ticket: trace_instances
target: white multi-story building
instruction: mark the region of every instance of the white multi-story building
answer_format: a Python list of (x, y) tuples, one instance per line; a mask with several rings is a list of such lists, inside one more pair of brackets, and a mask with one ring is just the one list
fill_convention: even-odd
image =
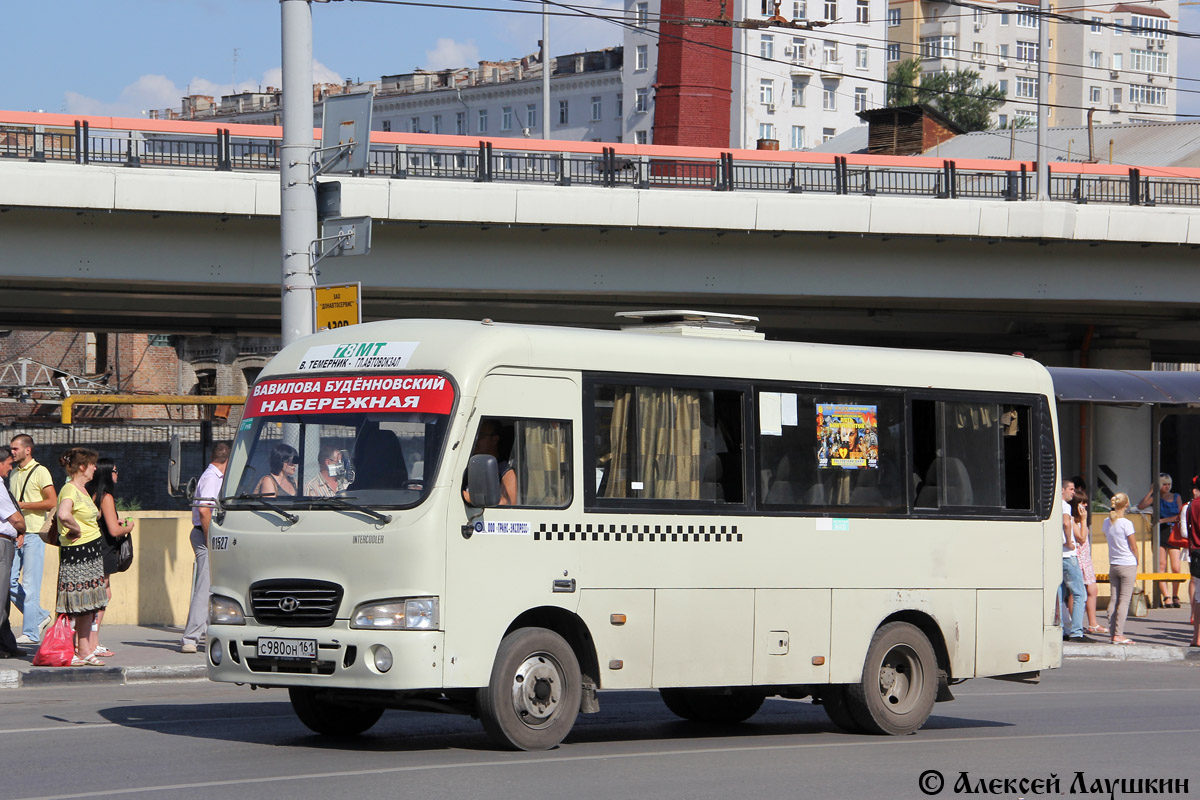
[[(659, 0), (627, 0), (621, 46), (551, 59), (549, 136), (542, 129), (542, 67), (536, 55), (510, 61), (480, 61), (477, 67), (389, 75), (370, 83), (316, 87), (314, 98), (350, 91), (374, 90), (373, 127), (377, 130), (653, 144), (659, 60)], [(776, 140), (782, 149), (806, 149), (861, 123), (855, 113), (885, 104), (885, 0), (790, 0), (777, 13), (804, 27), (733, 28), (729, 65), (732, 90), (728, 146), (754, 149), (760, 140)], [(278, 92), (267, 91), (225, 96), (218, 105), (209, 98), (185, 98), (183, 112), (159, 112), (157, 116), (226, 120), (244, 123), (278, 124)], [(733, 0), (731, 14), (738, 20), (764, 21), (777, 11), (763, 0)]]
[[(1175, 112), (1176, 42), (1165, 30), (1177, 30), (1178, 0), (1152, 0), (1142, 3), (1063, 8), (1060, 13), (1079, 20), (1079, 24), (1049, 21), (1046, 68), (1049, 75), (1048, 118), (1050, 125), (1077, 125), (1085, 123), (1089, 109), (1095, 109), (1094, 122), (1160, 121), (1172, 118)], [(887, 60), (889, 70), (902, 61), (919, 56), (923, 73), (969, 69), (979, 72), (982, 84), (998, 84), (1007, 101), (996, 111), (992, 122), (1000, 128), (1021, 120), (1036, 123), (1038, 95), (1037, 76), (1039, 21), (1037, 4), (1002, 0), (972, 0), (973, 9), (936, 0), (889, 0)]]
[[(849, 128), (861, 125), (857, 112), (886, 104), (886, 67), (884, 51), (886, 0), (787, 0), (779, 6), (779, 14), (795, 22), (815, 22), (813, 30), (780, 28), (734, 29), (733, 96), (731, 143), (734, 147), (753, 148), (760, 139), (777, 139), (782, 149), (800, 150), (812, 147)], [(735, 9), (748, 19), (765, 19), (776, 12), (762, 0), (736, 0)]]

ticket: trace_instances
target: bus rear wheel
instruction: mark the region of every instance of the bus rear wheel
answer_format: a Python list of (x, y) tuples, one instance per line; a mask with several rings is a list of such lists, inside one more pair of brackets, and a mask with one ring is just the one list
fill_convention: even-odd
[(350, 705), (333, 702), (321, 696), (317, 691), (307, 688), (294, 687), (289, 689), (289, 696), (293, 709), (302, 723), (311, 730), (322, 735), (337, 738), (351, 738), (364, 732), (377, 723), (384, 709), (377, 707)]
[(846, 702), (853, 717), (867, 732), (890, 735), (903, 735), (913, 733), (924, 725), (932, 711), (937, 694), (938, 678), (936, 657), (933, 648), (925, 634), (915, 626), (904, 622), (892, 622), (880, 627), (876, 632), (868, 649), (861, 682), (846, 688)]
[(577, 658), (568, 643), (558, 633), (542, 628), (521, 628), (510, 633), (501, 641), (488, 686), (477, 691), (477, 708), (481, 721), (490, 738), (501, 747), (530, 751), (551, 749), (560, 743), (573, 727), (581, 702), (581, 673)]
[(763, 695), (755, 693), (740, 693), (722, 694), (695, 689), (675, 688), (660, 689), (660, 694), (668, 709), (681, 718), (696, 722), (722, 724), (735, 724), (747, 720), (759, 710), (765, 699)]

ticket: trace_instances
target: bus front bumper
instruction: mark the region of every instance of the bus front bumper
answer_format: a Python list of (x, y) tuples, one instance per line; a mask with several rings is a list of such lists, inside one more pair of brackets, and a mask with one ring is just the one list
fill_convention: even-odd
[(208, 625), (207, 669), (210, 680), (269, 686), (291, 686), (391, 690), (436, 688), (441, 686), (444, 632), (440, 631), (384, 631), (351, 629), (343, 619), (333, 626), (318, 628), (286, 628), (256, 625)]

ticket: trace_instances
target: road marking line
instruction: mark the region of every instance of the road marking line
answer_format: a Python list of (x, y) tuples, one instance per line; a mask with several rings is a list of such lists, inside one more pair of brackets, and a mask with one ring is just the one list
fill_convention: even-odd
[[(830, 747), (893, 746), (914, 746), (927, 743), (946, 744), (973, 744), (979, 742), (1062, 738), (1125, 737), (1136, 733), (1200, 734), (1200, 729), (1168, 731), (1126, 731), (1066, 732), (1054, 734), (1037, 734), (1006, 736), (986, 736), (966, 738), (928, 738), (916, 740), (909, 737), (876, 738), (866, 741), (802, 743), (798, 744), (720, 747), (631, 753), (615, 753), (572, 756), (553, 756), (545, 758), (517, 757), (510, 759), (446, 763), (332, 772), (312, 773), (137, 787), (112, 788), (101, 791), (19, 798), (13, 800), (76, 800), (83, 798), (112, 796), (118, 794), (135, 794), (318, 779), (334, 779), (424, 771), (502, 766), (542, 766), (562, 763), (627, 759), (637, 759), (750, 752), (790, 751)], [(962, 731), (956, 730), (954, 734), (959, 737)]]

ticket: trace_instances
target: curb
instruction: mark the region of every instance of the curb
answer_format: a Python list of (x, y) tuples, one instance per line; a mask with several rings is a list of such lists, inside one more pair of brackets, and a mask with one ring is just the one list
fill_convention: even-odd
[(18, 670), (0, 670), (0, 690), (16, 688), (74, 684), (137, 684), (207, 680), (207, 667), (203, 663), (194, 665), (109, 667), (95, 668), (39, 668), (25, 672)]
[(1124, 661), (1149, 662), (1200, 661), (1200, 649), (1181, 646), (1141, 644), (1119, 645), (1108, 643), (1063, 643), (1063, 658), (1093, 658)]

